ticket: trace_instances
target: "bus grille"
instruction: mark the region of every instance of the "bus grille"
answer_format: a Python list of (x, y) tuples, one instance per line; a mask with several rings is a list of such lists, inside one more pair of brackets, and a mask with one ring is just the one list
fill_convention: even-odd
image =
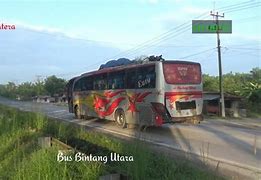
[(195, 101), (192, 101), (188, 102), (176, 102), (176, 109), (179, 110), (194, 109), (196, 109), (196, 105)]

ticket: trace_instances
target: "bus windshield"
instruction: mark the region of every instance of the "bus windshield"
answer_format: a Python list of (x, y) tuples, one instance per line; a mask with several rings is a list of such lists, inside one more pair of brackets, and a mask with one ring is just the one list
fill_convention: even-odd
[(200, 84), (201, 82), (201, 73), (200, 66), (199, 64), (195, 64), (177, 63), (164, 63), (163, 66), (164, 75), (165, 79), (168, 84)]

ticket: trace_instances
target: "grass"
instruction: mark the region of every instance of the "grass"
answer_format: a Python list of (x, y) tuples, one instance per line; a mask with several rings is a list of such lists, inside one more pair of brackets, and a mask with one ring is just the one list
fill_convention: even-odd
[(261, 118), (261, 103), (252, 103), (248, 102), (246, 106), (247, 106), (247, 117), (256, 118)]
[[(36, 113), (22, 112), (18, 110), (0, 105), (0, 179), (24, 179), (28, 180), (33, 179), (98, 179), (100, 176), (112, 173), (121, 173), (133, 179), (139, 179), (143, 180), (148, 179), (223, 179), (214, 173), (208, 170), (198, 168), (187, 160), (181, 161), (176, 161), (161, 154), (156, 154), (139, 141), (127, 142), (123, 142), (101, 134), (93, 132), (88, 132), (83, 128), (73, 126), (64, 122), (59, 122)], [(105, 164), (101, 162), (78, 162), (74, 161), (66, 162), (57, 162), (58, 147), (46, 148), (40, 148), (37, 143), (38, 138), (43, 136), (52, 136), (76, 148), (85, 154), (104, 155), (109, 155), (112, 151), (124, 155), (131, 155), (135, 158), (133, 162), (119, 162), (109, 161)]]

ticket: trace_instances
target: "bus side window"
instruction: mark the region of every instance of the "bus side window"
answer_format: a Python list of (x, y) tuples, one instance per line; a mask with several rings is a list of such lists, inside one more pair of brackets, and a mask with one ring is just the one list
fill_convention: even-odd
[(108, 89), (123, 89), (124, 87), (124, 81), (125, 73), (124, 71), (120, 71), (118, 72), (113, 72), (108, 75)]
[(113, 86), (113, 78), (112, 74), (109, 74), (108, 77), (108, 89), (114, 89)]
[(107, 89), (107, 74), (104, 74), (96, 76), (93, 77), (94, 81), (94, 90), (103, 90)]
[(91, 90), (93, 89), (93, 82), (92, 77), (84, 77), (82, 80), (82, 84), (81, 89), (82, 91)]
[(99, 90), (98, 80), (99, 80), (97, 75), (92, 78), (94, 79), (93, 86), (94, 91), (95, 90)]
[(82, 83), (81, 84), (81, 91), (86, 91), (87, 90), (86, 83), (86, 77), (85, 77), (81, 79)]
[(74, 86), (74, 91), (81, 91), (81, 81), (80, 80), (76, 81), (76, 82)]
[(135, 89), (136, 87), (136, 81), (137, 83), (136, 74), (136, 70), (134, 69), (130, 69), (132, 70), (127, 70), (126, 73), (126, 89)]
[(123, 72), (119, 72), (116, 76), (116, 89), (123, 89), (124, 87), (125, 73), (125, 71), (121, 71)]
[(150, 66), (148, 67), (144, 67), (138, 68), (137, 75), (137, 88), (155, 88), (156, 75), (155, 70), (155, 66)]

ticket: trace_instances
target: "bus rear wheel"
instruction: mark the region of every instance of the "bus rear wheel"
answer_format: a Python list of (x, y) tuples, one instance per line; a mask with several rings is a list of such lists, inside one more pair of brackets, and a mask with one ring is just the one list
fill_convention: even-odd
[(119, 126), (123, 128), (126, 128), (127, 126), (125, 114), (123, 110), (120, 109), (116, 111), (115, 116), (115, 121), (117, 124)]
[(81, 119), (80, 111), (79, 106), (77, 106), (74, 108), (75, 118), (77, 119)]

